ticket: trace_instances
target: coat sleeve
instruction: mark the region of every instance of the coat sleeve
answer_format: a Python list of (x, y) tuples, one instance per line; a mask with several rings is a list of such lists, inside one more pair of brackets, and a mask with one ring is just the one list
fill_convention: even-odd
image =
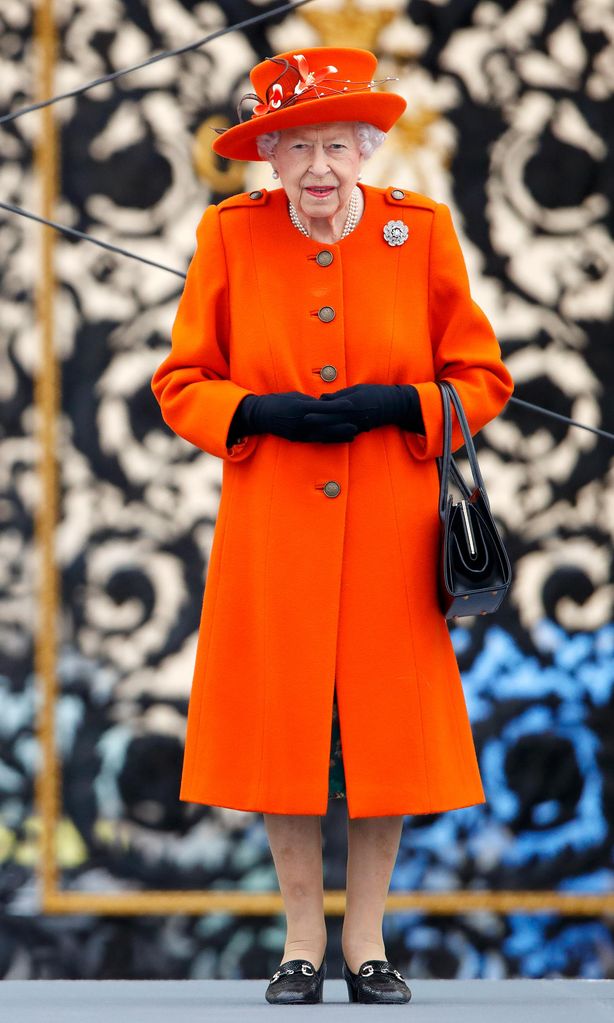
[[(466, 266), (448, 206), (439, 202), (435, 208), (430, 246), (428, 316), (436, 380), (447, 379), (454, 385), (461, 400), (472, 436), (503, 409), (514, 389), (513, 378), (502, 360), (500, 347), (492, 327), (483, 311), (472, 299)], [(423, 434), (403, 431), (411, 454), (420, 461), (442, 455), (443, 446), (443, 415), (440, 389), (433, 380), (415, 384), (419, 395), (425, 429)], [(454, 407), (452, 405), (452, 452), (463, 446), (463, 438)]]
[(155, 371), (151, 380), (151, 387), (161, 409), (163, 419), (174, 432), (202, 450), (226, 460), (241, 461), (252, 453), (259, 440), (257, 435), (242, 438), (229, 448), (226, 444), (228, 430), (236, 408), (244, 396), (255, 393), (230, 380), (228, 347), (230, 319), (226, 262), (217, 206), (211, 204), (204, 212), (196, 231), (197, 247), (189, 266), (171, 333), (171, 351)]

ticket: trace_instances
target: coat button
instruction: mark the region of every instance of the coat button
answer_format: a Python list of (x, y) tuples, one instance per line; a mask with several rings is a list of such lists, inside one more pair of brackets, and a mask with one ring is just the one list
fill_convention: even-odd
[(391, 197), (397, 200), (403, 199), (405, 196), (405, 192), (399, 189), (393, 189), (391, 193)]
[(338, 375), (335, 367), (331, 365), (325, 365), (320, 371), (320, 375), (323, 381), (330, 382), (334, 381)]
[(316, 256), (316, 262), (321, 266), (325, 267), (329, 266), (332, 262), (334, 258), (333, 253), (329, 250), (324, 249), (318, 252)]
[(335, 309), (329, 306), (322, 306), (318, 311), (318, 316), (321, 321), (326, 323), (330, 322), (334, 319), (335, 315)]
[(336, 481), (329, 481), (324, 485), (323, 489), (326, 496), (332, 498), (337, 497), (339, 494), (341, 489), (340, 484)]
[(249, 193), (249, 197), (253, 200), (256, 200), (262, 198), (262, 191), (258, 190), (256, 190)]

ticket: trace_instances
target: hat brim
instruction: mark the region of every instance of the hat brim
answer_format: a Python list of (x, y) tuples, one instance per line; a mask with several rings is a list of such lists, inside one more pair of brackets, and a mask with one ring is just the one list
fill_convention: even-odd
[(407, 101), (396, 93), (368, 93), (362, 92), (300, 101), (286, 108), (256, 117), (228, 129), (213, 141), (212, 148), (218, 155), (231, 159), (250, 161), (261, 161), (265, 159), (259, 155), (255, 140), (258, 134), (303, 125), (342, 121), (362, 121), (370, 123), (387, 132), (406, 109)]

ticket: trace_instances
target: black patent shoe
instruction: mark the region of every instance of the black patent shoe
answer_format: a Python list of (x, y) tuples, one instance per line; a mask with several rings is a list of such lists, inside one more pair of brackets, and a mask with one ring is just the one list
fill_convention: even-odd
[(343, 961), (342, 974), (348, 986), (349, 1002), (366, 1003), (387, 1003), (391, 1004), (408, 1002), (411, 998), (411, 992), (399, 971), (389, 962), (385, 960), (368, 960), (361, 965), (358, 974), (352, 973), (344, 957)]
[(323, 982), (326, 975), (326, 956), (317, 971), (313, 964), (305, 959), (295, 959), (282, 963), (271, 979), (264, 996), (268, 1002), (274, 1004), (313, 1004), (323, 1001)]

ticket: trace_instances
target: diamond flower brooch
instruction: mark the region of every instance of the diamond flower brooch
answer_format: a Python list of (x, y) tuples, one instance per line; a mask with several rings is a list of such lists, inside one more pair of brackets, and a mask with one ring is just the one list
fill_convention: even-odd
[(402, 220), (389, 220), (384, 226), (383, 231), (384, 237), (387, 243), (392, 246), (401, 245), (407, 240), (409, 232), (407, 225)]

